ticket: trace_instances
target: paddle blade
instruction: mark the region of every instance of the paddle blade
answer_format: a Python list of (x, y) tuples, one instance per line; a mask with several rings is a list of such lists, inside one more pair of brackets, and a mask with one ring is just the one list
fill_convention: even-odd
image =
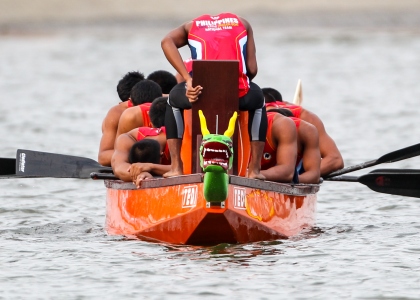
[(380, 157), (377, 161), (378, 164), (383, 163), (390, 163), (414, 157), (420, 155), (420, 143), (398, 150), (394, 151)]
[(15, 174), (15, 170), (16, 160), (15, 158), (0, 158), (0, 175), (13, 175)]
[(420, 170), (404, 170), (398, 171), (380, 170), (376, 170), (368, 174), (359, 177), (358, 181), (373, 190), (382, 193), (406, 196), (420, 198)]
[(355, 176), (349, 176), (343, 175), (325, 179), (325, 180), (330, 181), (358, 182), (363, 184), (370, 188), (371, 190), (382, 193), (405, 196), (420, 198), (420, 170), (412, 169), (378, 169), (359, 177)]
[(90, 178), (90, 173), (95, 172), (112, 172), (112, 168), (102, 166), (97, 162), (88, 158), (66, 155), (35, 151), (18, 149), (16, 159), (16, 172), (17, 176), (34, 177), (72, 178)]

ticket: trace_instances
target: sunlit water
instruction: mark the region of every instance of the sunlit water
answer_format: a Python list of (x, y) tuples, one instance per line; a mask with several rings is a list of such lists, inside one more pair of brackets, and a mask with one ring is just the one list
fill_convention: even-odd
[[(317, 227), (310, 231), (288, 240), (240, 245), (222, 245), (208, 248), (154, 244), (117, 236), (108, 236), (104, 230), (105, 212), (105, 188), (100, 180), (46, 179), (0, 180), (0, 299), (112, 299), (123, 298), (152, 299), (240, 298), (247, 299), (333, 299), (346, 298), (369, 299), (420, 299), (420, 199), (375, 193), (360, 183), (324, 182), (318, 195)], [(420, 142), (419, 110), (420, 90), (420, 32), (304, 30), (274, 31), (255, 26), (259, 66), (259, 73), (255, 80), (261, 87), (270, 86), (280, 89), (285, 99), (292, 99), (298, 78), (302, 80), (304, 105), (322, 118), (329, 133), (336, 141), (343, 154), (347, 166), (375, 159), (389, 152)], [(96, 158), (101, 131), (101, 122), (109, 107), (117, 103), (116, 83), (127, 72), (135, 69), (148, 74), (157, 69), (173, 70), (165, 59), (160, 49), (160, 40), (168, 28), (147, 32), (107, 28), (102, 30), (78, 30), (47, 34), (0, 37), (0, 157), (14, 157), (18, 148)], [(419, 159), (415, 158), (377, 167), (419, 168)], [(368, 169), (354, 173), (358, 175), (368, 173)]]

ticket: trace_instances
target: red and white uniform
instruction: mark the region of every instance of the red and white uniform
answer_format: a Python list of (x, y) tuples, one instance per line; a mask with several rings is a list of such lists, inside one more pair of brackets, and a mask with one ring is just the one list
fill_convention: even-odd
[(244, 25), (237, 15), (229, 13), (223, 13), (214, 16), (208, 15), (203, 15), (193, 20), (191, 28), (188, 37), (188, 42), (191, 52), (191, 58), (197, 60), (239, 60), (239, 97), (246, 95), (249, 89), (249, 80), (246, 74), (246, 61), (247, 31)]
[[(166, 134), (166, 129), (164, 126), (160, 128), (142, 127), (138, 127), (137, 141), (140, 141), (150, 136), (157, 136), (162, 133)], [(169, 165), (171, 164), (170, 155), (169, 149), (167, 144), (166, 143), (165, 149), (163, 155), (161, 159), (161, 164), (165, 165)]]

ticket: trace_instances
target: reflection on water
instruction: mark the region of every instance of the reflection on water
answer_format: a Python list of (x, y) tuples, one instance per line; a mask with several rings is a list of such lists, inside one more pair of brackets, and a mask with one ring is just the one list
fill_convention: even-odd
[(283, 244), (283, 241), (273, 241), (269, 242), (262, 242), (247, 244), (221, 244), (209, 247), (195, 246), (186, 246), (164, 245), (168, 253), (174, 255), (173, 259), (187, 258), (190, 260), (218, 260), (246, 266), (254, 257), (260, 256), (279, 255), (283, 253), (282, 249), (276, 248), (275, 246)]
[[(418, 240), (420, 225), (418, 215), (420, 199), (375, 193), (359, 183), (325, 182), (318, 194), (317, 227), (287, 240), (239, 245), (222, 244), (212, 247), (196, 247), (161, 244), (108, 235), (104, 232), (105, 204), (105, 189), (101, 181), (40, 178), (17, 180), (0, 179), (0, 295), (6, 299), (25, 298), (87, 298), (91, 299), (140, 298), (161, 299), (210, 297), (270, 299), (287, 298), (315, 299), (360, 298), (418, 298), (419, 247)], [(418, 109), (420, 68), (420, 34), (413, 32), (378, 32), (372, 31), (346, 32), (336, 30), (316, 31), (286, 31), (255, 27), (260, 72), (255, 80), (261, 87), (270, 86), (279, 88), (285, 99), (291, 99), (298, 79), (303, 79), (303, 104), (322, 118), (328, 131), (341, 150), (347, 166), (375, 159), (387, 153), (419, 142)], [(2, 36), (0, 40), (0, 113), (0, 157), (13, 157), (19, 148), (96, 158), (102, 121), (109, 107), (117, 103), (116, 84), (126, 71), (139, 70), (147, 74), (157, 69), (172, 70), (160, 50), (160, 40), (166, 30), (155, 29), (146, 33), (140, 30), (79, 31), (39, 36)], [(418, 168), (419, 158), (412, 158), (385, 166), (389, 168)], [(371, 170), (361, 170), (353, 174), (360, 175)]]

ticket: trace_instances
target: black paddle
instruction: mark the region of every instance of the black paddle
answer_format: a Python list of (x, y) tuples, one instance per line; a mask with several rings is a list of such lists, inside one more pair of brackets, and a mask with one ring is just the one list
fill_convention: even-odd
[(15, 174), (15, 170), (16, 160), (15, 158), (0, 158), (0, 175), (13, 175)]
[(359, 177), (355, 176), (338, 176), (326, 179), (324, 180), (331, 181), (360, 182), (374, 191), (382, 193), (420, 198), (420, 169), (378, 169)]
[(65, 178), (90, 178), (90, 173), (94, 172), (105, 173), (112, 173), (112, 168), (101, 166), (99, 163), (92, 159), (74, 156), (27, 150), (18, 149), (16, 157), (16, 177), (42, 177)]
[(324, 179), (331, 178), (335, 176), (341, 175), (358, 170), (384, 163), (390, 163), (395, 162), (413, 157), (420, 155), (420, 143), (398, 150), (394, 151), (382, 156), (376, 160), (372, 160), (364, 163), (344, 168), (331, 173), (324, 177)]

